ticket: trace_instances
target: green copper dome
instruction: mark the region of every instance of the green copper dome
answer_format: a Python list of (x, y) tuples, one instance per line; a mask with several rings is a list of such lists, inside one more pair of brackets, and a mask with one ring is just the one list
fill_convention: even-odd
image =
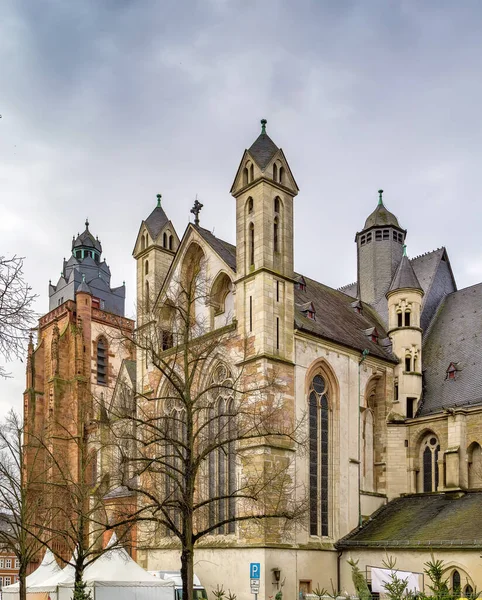
[(392, 213), (384, 206), (382, 198), (383, 190), (379, 190), (379, 200), (378, 204), (376, 208), (369, 216), (366, 220), (364, 227), (365, 230), (372, 227), (381, 226), (394, 226), (400, 229), (401, 228), (398, 221), (397, 217)]

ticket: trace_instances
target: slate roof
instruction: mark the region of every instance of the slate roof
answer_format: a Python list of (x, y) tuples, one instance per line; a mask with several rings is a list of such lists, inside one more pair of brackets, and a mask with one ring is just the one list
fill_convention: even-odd
[(266, 133), (261, 133), (259, 136), (248, 150), (253, 159), (261, 170), (264, 170), (268, 165), (271, 160), (278, 151), (279, 149)]
[(126, 369), (128, 375), (134, 388), (135, 388), (136, 382), (136, 361), (134, 360), (129, 360), (125, 359), (124, 362)]
[[(482, 405), (482, 370), (480, 364), (482, 353), (482, 283), (448, 294), (438, 308), (423, 347), (424, 386), (423, 401), (419, 414), (423, 415), (440, 412), (445, 408), (452, 408), (460, 406)], [(445, 378), (450, 363), (458, 363), (458, 369), (455, 380)]]
[(88, 229), (87, 226), (83, 233), (79, 235), (73, 240), (72, 245), (72, 249), (80, 247), (93, 248), (97, 249), (101, 254), (102, 248), (100, 241), (93, 236)]
[(383, 203), (377, 205), (376, 209), (369, 215), (365, 222), (364, 230), (376, 226), (394, 226), (401, 229), (397, 217), (386, 208)]
[(196, 229), (203, 238), (213, 249), (226, 263), (235, 273), (236, 271), (236, 247), (233, 245), (218, 238), (208, 230), (201, 227), (196, 227)]
[(295, 303), (300, 306), (312, 302), (315, 309), (315, 320), (310, 319), (301, 312), (298, 307), (295, 313), (295, 326), (299, 329), (360, 351), (368, 349), (371, 355), (398, 363), (398, 359), (391, 353), (390, 349), (372, 341), (365, 331), (376, 327), (381, 339), (387, 337), (386, 330), (374, 311), (369, 305), (362, 303), (362, 313), (357, 313), (352, 306), (353, 298), (339, 291), (317, 282), (305, 276), (306, 290), (295, 289)]
[(144, 222), (147, 228), (152, 239), (155, 241), (164, 227), (169, 221), (166, 214), (161, 206), (157, 206), (155, 208)]
[(406, 288), (411, 289), (417, 289), (422, 290), (421, 286), (417, 278), (413, 268), (407, 256), (404, 255), (395, 273), (388, 291), (393, 291)]
[(476, 492), (459, 492), (407, 495), (393, 500), (374, 513), (367, 522), (337, 542), (337, 548), (364, 547), (407, 547), (428, 548), (448, 546), (466, 548), (482, 545), (482, 491)]

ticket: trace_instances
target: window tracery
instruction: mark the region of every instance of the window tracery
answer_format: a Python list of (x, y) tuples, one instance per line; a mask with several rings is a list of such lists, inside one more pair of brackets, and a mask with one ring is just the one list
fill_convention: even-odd
[(313, 377), (310, 387), (308, 399), (309, 409), (309, 503), (310, 535), (328, 536), (329, 532), (329, 506), (328, 495), (329, 473), (329, 413), (328, 392), (325, 380), (320, 373)]
[(421, 445), (422, 465), (422, 492), (432, 492), (437, 491), (439, 484), (438, 456), (440, 451), (440, 445), (436, 436), (432, 432), (424, 440)]
[[(236, 488), (235, 435), (235, 417), (233, 391), (233, 381), (231, 373), (225, 364), (221, 363), (214, 369), (210, 384), (208, 416), (209, 422), (208, 427), (209, 441), (215, 441), (216, 447), (208, 454), (208, 488), (209, 498), (217, 499), (209, 505), (209, 527), (235, 516), (236, 508), (236, 500), (235, 496)], [(235, 522), (231, 521), (217, 528), (216, 533), (221, 534), (230, 534), (235, 532)]]

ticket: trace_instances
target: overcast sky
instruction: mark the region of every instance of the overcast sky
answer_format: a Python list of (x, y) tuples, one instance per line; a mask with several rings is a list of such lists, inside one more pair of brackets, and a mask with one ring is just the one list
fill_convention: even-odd
[[(235, 206), (229, 190), (243, 152), (260, 133), (259, 119), (268, 118), (267, 133), (284, 150), (301, 191), (295, 202), (295, 269), (336, 288), (356, 279), (356, 250), (353, 238), (377, 203), (377, 190), (383, 187), (385, 203), (408, 231), (407, 241), (409, 257), (446, 245), (459, 289), (482, 281), (482, 212), (479, 193), (482, 187), (482, 6), (479, 0), (459, 2), (439, 0), (197, 0), (81, 0), (3, 0), (0, 22), (0, 254), (25, 256), (25, 273), (38, 296), (38, 313), (48, 311), (48, 280), (57, 281), (64, 257), (70, 256), (72, 235), (83, 230), (86, 216), (92, 232), (100, 237), (115, 285), (128, 284), (127, 316), (134, 315), (134, 263), (131, 253), (141, 220), (155, 207), (157, 192), (163, 194), (163, 206), (182, 236), (196, 193), (204, 205), (200, 223), (225, 240), (235, 243)], [(20, 409), (25, 382), (23, 364), (10, 364), (14, 379), (0, 382), (0, 414), (11, 404)]]

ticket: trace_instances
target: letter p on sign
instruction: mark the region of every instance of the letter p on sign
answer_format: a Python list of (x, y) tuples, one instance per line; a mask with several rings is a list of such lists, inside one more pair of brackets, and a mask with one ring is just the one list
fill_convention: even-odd
[(260, 563), (250, 563), (250, 579), (259, 579), (260, 577)]

